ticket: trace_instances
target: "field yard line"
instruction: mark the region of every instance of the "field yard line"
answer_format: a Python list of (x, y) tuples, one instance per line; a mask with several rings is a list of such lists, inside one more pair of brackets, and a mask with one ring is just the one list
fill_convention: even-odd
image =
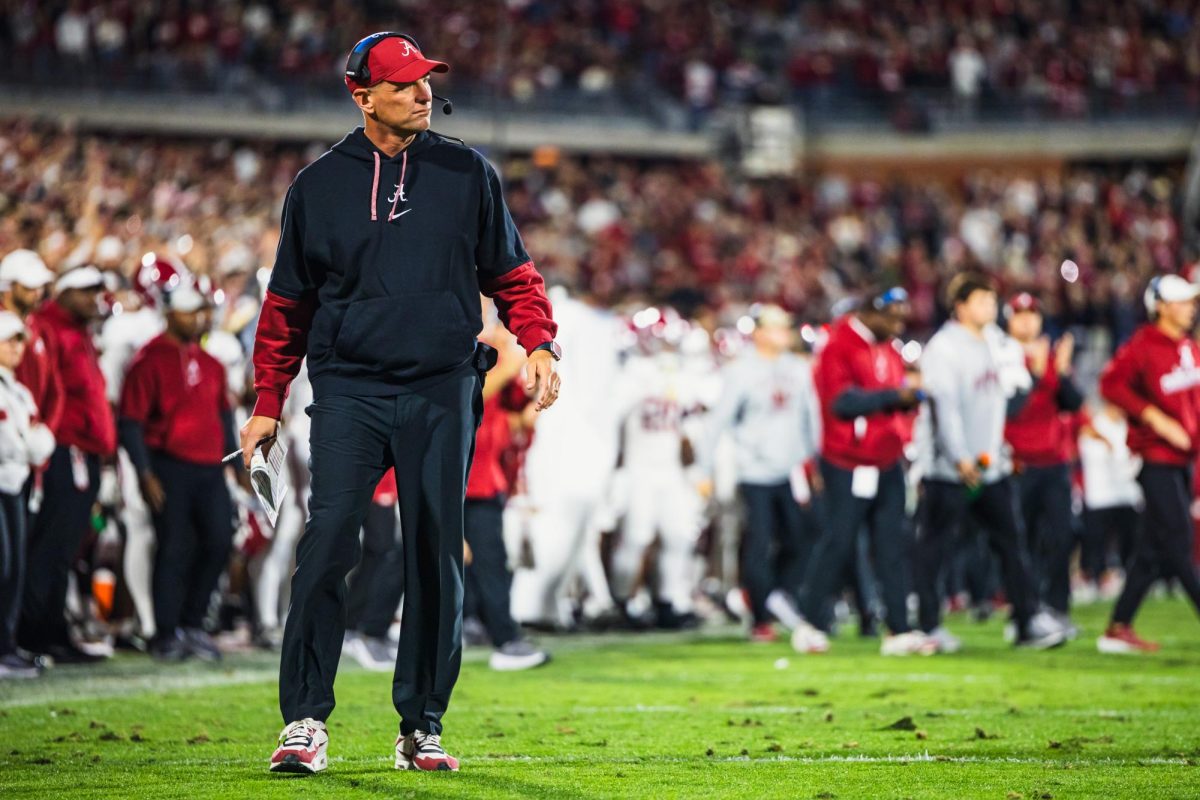
[[(733, 706), (698, 708), (693, 706), (671, 705), (636, 705), (632, 706), (577, 706), (567, 707), (568, 712), (582, 714), (635, 713), (694, 713), (701, 711), (736, 716), (740, 714), (791, 714), (808, 713), (819, 709), (811, 706)], [(1102, 720), (1112, 720), (1117, 717), (1178, 716), (1194, 716), (1195, 708), (1146, 708), (1119, 710), (1076, 707), (1070, 708), (1052, 708), (1038, 707), (1032, 713), (1038, 716), (1094, 716)], [(932, 712), (938, 717), (953, 716), (979, 716), (981, 709), (933, 708)]]
[[(183, 675), (158, 674), (151, 676), (103, 676), (83, 684), (40, 683), (29, 686), (40, 690), (32, 694), (0, 699), (0, 708), (12, 708), (37, 705), (67, 703), (89, 700), (106, 699), (134, 694), (151, 694), (185, 690), (275, 681), (278, 677), (277, 671), (236, 670), (208, 675), (187, 674)], [(52, 697), (47, 697), (45, 689), (60, 690)]]

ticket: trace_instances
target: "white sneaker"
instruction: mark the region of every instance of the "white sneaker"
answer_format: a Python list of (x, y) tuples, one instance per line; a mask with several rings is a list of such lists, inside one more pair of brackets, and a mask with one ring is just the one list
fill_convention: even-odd
[(913, 630), (904, 633), (885, 636), (882, 641), (880, 651), (882, 656), (899, 656), (922, 655), (927, 656), (935, 654), (939, 648), (935, 640), (918, 630)]
[(414, 769), (424, 771), (459, 771), (459, 761), (447, 754), (440, 744), (440, 735), (417, 731), (407, 736), (398, 736), (395, 746), (395, 768), (399, 770)]
[(497, 671), (519, 671), (535, 668), (550, 662), (549, 654), (541, 650), (525, 639), (518, 639), (507, 643), (493, 651), (489, 660), (490, 668)]
[(279, 773), (312, 774), (324, 770), (328, 764), (327, 753), (328, 735), (325, 723), (309, 718), (290, 723), (284, 728), (279, 737), (279, 744), (270, 761), (270, 771)]
[[(1062, 623), (1046, 612), (1042, 611), (1035, 614), (1030, 620), (1024, 637), (1015, 640), (1016, 647), (1039, 650), (1050, 649), (1065, 644), (1069, 637), (1069, 631)], [(1013, 625), (1014, 635), (1016, 630)]]
[(791, 636), (791, 643), (794, 650), (799, 653), (818, 654), (827, 652), (831, 647), (828, 638), (823, 632), (802, 620), (794, 629)]
[(768, 596), (765, 603), (767, 610), (783, 625), (790, 630), (794, 630), (805, 622), (804, 618), (789, 595), (778, 589), (774, 589)]
[(961, 639), (951, 633), (943, 626), (939, 626), (926, 636), (933, 641), (935, 646), (935, 652), (942, 654), (951, 654), (959, 652), (962, 648), (962, 644)]
[(343, 645), (343, 652), (353, 658), (359, 665), (368, 670), (378, 672), (393, 672), (396, 666), (397, 648), (392, 646), (388, 640), (384, 638), (368, 637), (355, 633), (346, 635)]

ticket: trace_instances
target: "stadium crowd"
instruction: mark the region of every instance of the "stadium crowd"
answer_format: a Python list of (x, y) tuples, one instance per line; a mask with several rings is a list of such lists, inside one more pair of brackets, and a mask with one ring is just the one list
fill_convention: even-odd
[[(557, 408), (538, 418), (511, 386), (521, 359), (501, 359), (476, 468), (483, 471), (474, 518), (501, 531), (504, 542), (467, 539), (480, 562), (468, 576), (469, 640), (492, 644), (497, 669), (526, 668), (547, 659), (516, 627), (689, 626), (727, 614), (746, 620), (752, 639), (769, 641), (783, 623), (801, 652), (822, 651), (842, 614), (835, 600), (848, 593), (866, 635), (885, 623), (884, 654), (949, 652), (958, 642), (939, 622), (943, 606), (970, 605), (980, 617), (1011, 604), (1016, 644), (1051, 647), (1071, 637), (1072, 553), (1081, 544), (1074, 597), (1114, 596), (1122, 565), (1136, 549), (1140, 495), (1120, 404), (1084, 401), (1082, 358), (1090, 352), (1097, 370), (1143, 316), (1143, 290), (1153, 277), (1192, 271), (1177, 220), (1178, 176), (1171, 170), (1077, 166), (1056, 174), (971, 173), (954, 181), (868, 180), (829, 174), (775, 182), (745, 181), (717, 161), (665, 164), (606, 158), (573, 159), (545, 150), (501, 164), (512, 214), (555, 292), (567, 389)], [(21, 380), (0, 421), (25, 431), (0, 459), (19, 478), (0, 486), (6, 522), (6, 588), (22, 563), (24, 600), (0, 664), (7, 675), (36, 675), (47, 663), (101, 660), (117, 645), (147, 647), (161, 660), (214, 659), (235, 642), (272, 646), (286, 610), (286, 576), (303, 522), (305, 425), (303, 380), (294, 388), (284, 420), (295, 485), (274, 529), (244, 483), (212, 460), (253, 401), (247, 353), (278, 236), (279, 200), (315, 147), (117, 137), (104, 140), (17, 119), (0, 127), (1, 335), (25, 350), (9, 364), (0, 345), (0, 381)], [(395, 560), (394, 488), (384, 484), (363, 536), (369, 558), (352, 578), (348, 653), (372, 668), (391, 668), (396, 647), (392, 613), (403, 592), (386, 569)], [(989, 438), (965, 451), (977, 465), (941, 464), (933, 454), (940, 436), (926, 401), (975, 341), (950, 339), (966, 321), (975, 326), (994, 414), (969, 429)], [(856, 337), (875, 348), (881, 385), (834, 409), (849, 378), (828, 375), (820, 353)], [(981, 537), (941, 481), (985, 505), (1017, 494), (1029, 513), (998, 532), (986, 513)], [(884, 416), (887, 463), (857, 463), (830, 449), (831, 436), (861, 438)], [(848, 502), (886, 500), (890, 525), (830, 537)], [(1053, 433), (1053, 453), (1024, 453), (1012, 421), (1031, 406)], [(224, 521), (180, 508), (171, 480), (214, 498), (233, 497)], [(1036, 470), (1048, 470), (1065, 494), (1025, 497)], [(1124, 619), (1106, 647), (1149, 650)], [(178, 394), (190, 400), (181, 428), (160, 404)], [(504, 352), (506, 339), (493, 320), (485, 332)], [(909, 623), (909, 589), (919, 598), (918, 625)], [(515, 568), (510, 592), (501, 562)], [(58, 442), (47, 462), (46, 433)], [(30, 548), (16, 555), (25, 527)]]
[(0, 67), (10, 80), (29, 75), (60, 75), (76, 82), (235, 91), (258, 85), (328, 87), (352, 44), (368, 31), (391, 28), (408, 31), (456, 66), (446, 87), (485, 87), (521, 102), (566, 89), (586, 95), (632, 97), (652, 88), (668, 93), (700, 115), (721, 105), (756, 97), (798, 100), (817, 110), (846, 105), (847, 99), (880, 100), (931, 88), (955, 97), (968, 109), (983, 100), (1016, 101), (1068, 116), (1121, 108), (1141, 100), (1161, 98), (1194, 109), (1200, 98), (1200, 30), (1196, 0), (1120, 0), (898, 3), (767, 0), (695, 4), (672, 0), (598, 0), (584, 3), (522, 2), (483, 5), (469, 2), (315, 3), (268, 0), (244, 4), (192, 0), (172, 3), (70, 0), (49, 3), (9, 1), (0, 20)]

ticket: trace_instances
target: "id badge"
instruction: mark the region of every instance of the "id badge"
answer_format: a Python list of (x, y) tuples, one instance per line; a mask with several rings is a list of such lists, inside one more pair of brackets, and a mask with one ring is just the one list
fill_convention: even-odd
[(867, 466), (860, 466), (853, 469), (851, 490), (854, 497), (865, 499), (874, 499), (878, 491), (880, 472), (879, 467)]
[(71, 460), (72, 477), (76, 489), (81, 492), (87, 492), (90, 483), (87, 464), (85, 455), (76, 446), (71, 446), (69, 451)]

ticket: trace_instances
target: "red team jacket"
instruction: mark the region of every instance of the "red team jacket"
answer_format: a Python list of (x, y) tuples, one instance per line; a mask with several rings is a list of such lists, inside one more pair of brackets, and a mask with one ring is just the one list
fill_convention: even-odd
[(513, 442), (509, 420), (509, 413), (519, 412), (532, 401), (525, 396), (523, 388), (518, 377), (485, 403), (482, 422), (477, 432), (474, 457), (468, 477), (466, 495), (467, 499), (489, 499), (509, 492), (510, 484), (503, 457)]
[(1052, 349), (1046, 373), (1033, 387), (1025, 404), (1017, 416), (1007, 421), (1004, 436), (1011, 446), (1015, 460), (1023, 466), (1041, 467), (1070, 463), (1073, 444), (1073, 436), (1070, 414), (1059, 407), (1057, 395), (1062, 381), (1054, 365), (1054, 353)]
[(230, 410), (224, 367), (198, 344), (182, 344), (163, 333), (151, 340), (134, 356), (123, 384), (120, 402), (120, 416), (141, 423), (147, 448), (186, 462), (205, 465), (220, 465), (226, 440), (222, 415)]
[(27, 331), (27, 346), (22, 360), (14, 372), (16, 379), (28, 388), (34, 399), (39, 419), (52, 430), (56, 430), (62, 413), (62, 387), (55, 365), (55, 355), (51, 349), (51, 343), (42, 329), (42, 323), (32, 314), (25, 322)]
[(856, 419), (844, 419), (833, 413), (833, 404), (843, 391), (854, 388), (870, 391), (899, 389), (906, 383), (904, 361), (891, 342), (871, 342), (850, 324), (851, 314), (833, 322), (827, 341), (816, 362), (813, 376), (821, 407), (822, 425), (822, 457), (836, 467), (849, 470), (859, 466), (891, 467), (899, 461), (911, 433), (911, 412), (897, 410), (878, 413)]
[[(1128, 443), (1131, 450), (1141, 455), (1148, 462), (1176, 466), (1187, 466), (1194, 461), (1200, 446), (1200, 349), (1189, 336), (1174, 341), (1153, 324), (1142, 325), (1119, 350), (1101, 376), (1100, 389), (1103, 396), (1123, 410), (1129, 417)], [(1141, 421), (1140, 416), (1148, 405), (1154, 405), (1181, 424), (1192, 439), (1192, 452), (1185, 452), (1172, 447)]]
[(117, 441), (115, 421), (106, 393), (106, 383), (100, 368), (91, 333), (86, 323), (80, 322), (54, 301), (49, 301), (32, 315), (33, 322), (45, 337), (62, 386), (61, 414), (55, 424), (50, 425), (59, 445), (74, 446), (89, 454), (107, 456), (115, 453)]

